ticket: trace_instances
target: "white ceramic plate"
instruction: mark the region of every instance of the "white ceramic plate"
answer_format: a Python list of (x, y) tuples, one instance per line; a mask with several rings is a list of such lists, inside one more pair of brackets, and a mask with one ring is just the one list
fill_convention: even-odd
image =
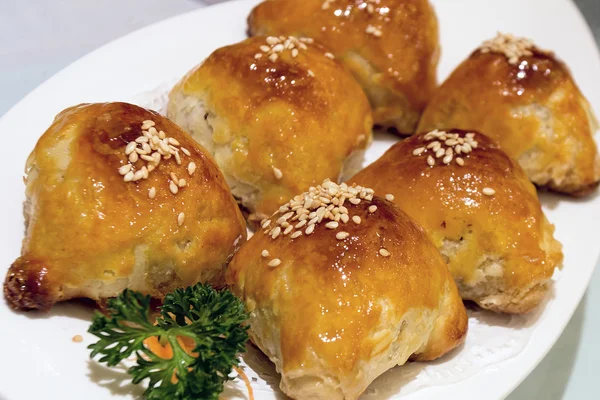
[[(257, 0), (245, 0), (203, 9), (155, 24), (102, 47), (62, 71), (32, 92), (0, 120), (0, 130), (9, 143), (0, 161), (4, 195), (1, 199), (0, 263), (5, 269), (18, 256), (23, 229), (22, 206), (24, 188), (21, 177), (26, 157), (55, 115), (64, 108), (78, 103), (123, 100), (160, 108), (167, 83), (183, 74), (218, 47), (241, 40), (245, 37), (246, 16)], [(600, 197), (595, 195), (582, 201), (544, 194), (542, 200), (549, 218), (557, 227), (556, 236), (564, 244), (565, 268), (556, 278), (546, 305), (527, 317), (496, 316), (482, 312), (470, 311), (470, 331), (466, 344), (437, 362), (428, 364), (413, 363), (386, 373), (369, 388), (364, 398), (443, 399), (501, 399), (518, 385), (545, 355), (560, 335), (585, 291), (600, 252), (597, 241), (600, 216)], [(94, 338), (86, 334), (91, 312), (81, 304), (61, 304), (46, 314), (35, 313), (19, 314), (10, 311), (3, 298), (0, 302), (0, 335), (3, 345), (3, 360), (0, 364), (0, 399), (13, 400), (41, 398), (80, 399), (132, 398), (141, 396), (142, 390), (130, 384), (123, 370), (109, 370), (89, 360), (86, 347)], [(543, 47), (554, 50), (570, 66), (579, 85), (596, 110), (600, 110), (600, 57), (586, 24), (574, 5), (569, 0), (434, 0), (441, 26), (442, 55), (440, 73), (441, 80), (483, 40), (500, 30), (530, 37)], [(252, 349), (246, 359), (257, 399), (284, 398), (277, 391), (277, 376), (267, 361)], [(372, 162), (395, 140), (388, 136), (379, 136), (366, 156)], [(234, 384), (223, 395), (227, 398), (239, 397), (244, 391)], [(74, 343), (70, 340), (76, 333), (84, 336), (84, 343)]]

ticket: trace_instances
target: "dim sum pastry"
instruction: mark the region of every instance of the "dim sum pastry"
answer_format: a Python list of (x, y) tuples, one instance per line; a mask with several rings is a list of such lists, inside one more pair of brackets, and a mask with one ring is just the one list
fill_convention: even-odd
[(312, 37), (327, 46), (335, 56), (354, 76), (366, 92), (373, 109), (375, 123), (406, 135), (414, 133), (421, 113), (437, 85), (436, 72), (440, 51), (437, 18), (428, 0), (303, 0), (267, 0), (258, 5), (249, 16), (249, 31), (254, 35), (295, 35)]
[(169, 96), (168, 116), (191, 134), (198, 142), (212, 153), (232, 189), (233, 194), (250, 213), (250, 221), (258, 222), (294, 195), (327, 178), (337, 181), (342, 176), (351, 177), (360, 167), (364, 151), (371, 140), (372, 117), (367, 99), (357, 83), (336, 61), (331, 59), (328, 51), (311, 39), (290, 37), (258, 37), (218, 49), (201, 64), (188, 73), (173, 89)]
[(463, 298), (474, 301), (484, 308), (499, 312), (518, 313), (527, 312), (540, 303), (548, 289), (548, 282), (562, 259), (561, 244), (553, 238), (554, 228), (544, 216), (535, 189), (521, 168), (492, 141), (483, 134), (454, 130), (449, 132), (439, 131), (416, 135), (393, 146), (381, 157), (350, 180), (358, 184), (369, 185), (379, 192), (392, 194), (397, 204), (425, 229), (447, 262)]
[(454, 282), (442, 258), (423, 230), (390, 201), (375, 196), (371, 189), (327, 181), (294, 198), (262, 223), (262, 227), (235, 255), (227, 272), (227, 280), (235, 292), (245, 301), (250, 312), (250, 338), (274, 362), (281, 377), (280, 388), (293, 399), (356, 399), (376, 377), (394, 366), (404, 364), (408, 359), (423, 360), (436, 359), (463, 342), (467, 329), (467, 315)]
[(225, 181), (211, 157), (174, 123), (154, 112), (126, 103), (84, 104), (64, 110), (39, 140), (27, 161), (25, 216), (26, 232), (21, 254), (8, 271), (4, 285), (4, 293), (9, 305), (16, 309), (47, 309), (57, 302), (84, 296), (96, 300), (115, 296), (127, 287), (159, 298), (174, 289), (201, 281), (216, 285), (223, 284), (225, 264), (246, 238), (245, 222)]
[(449, 129), (456, 128), (481, 131), (498, 142), (509, 155), (517, 160), (534, 184), (576, 196), (584, 195), (597, 187), (600, 177), (600, 162), (593, 136), (598, 124), (591, 107), (578, 88), (565, 64), (556, 59), (553, 54), (535, 47), (530, 40), (499, 34), (496, 38), (486, 42), (456, 69), (433, 96), (424, 113), (419, 125), (419, 131), (424, 132), (433, 129)]

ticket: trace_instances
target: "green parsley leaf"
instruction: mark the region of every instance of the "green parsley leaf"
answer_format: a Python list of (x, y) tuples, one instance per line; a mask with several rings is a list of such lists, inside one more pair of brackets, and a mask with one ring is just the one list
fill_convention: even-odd
[[(229, 291), (217, 291), (208, 285), (199, 284), (185, 289), (178, 289), (166, 296), (155, 324), (151, 316), (150, 297), (127, 289), (117, 297), (108, 301), (109, 317), (96, 311), (89, 332), (100, 339), (90, 346), (92, 358), (100, 354), (100, 361), (112, 367), (135, 353), (137, 357), (136, 364), (127, 370), (136, 384), (145, 379), (150, 380), (144, 397), (151, 400), (175, 399), (179, 400), (198, 399), (217, 400), (234, 366), (239, 366), (238, 354), (245, 351), (245, 344), (248, 339), (247, 326), (242, 324), (249, 318), (243, 303)], [(157, 336), (162, 343), (168, 343), (173, 351), (172, 359), (163, 359), (145, 347), (144, 340)], [(177, 337), (191, 338), (195, 344), (192, 355), (181, 346)], [(173, 382), (172, 376), (178, 378)]]

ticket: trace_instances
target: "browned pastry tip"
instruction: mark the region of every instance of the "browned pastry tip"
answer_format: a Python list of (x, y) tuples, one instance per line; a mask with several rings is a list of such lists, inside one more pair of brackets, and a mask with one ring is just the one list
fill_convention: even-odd
[(21, 311), (37, 309), (47, 311), (55, 302), (54, 296), (50, 291), (47, 284), (47, 269), (41, 261), (33, 260), (29, 260), (21, 256), (12, 264), (7, 273), (4, 284), (4, 294), (8, 304), (13, 309)]

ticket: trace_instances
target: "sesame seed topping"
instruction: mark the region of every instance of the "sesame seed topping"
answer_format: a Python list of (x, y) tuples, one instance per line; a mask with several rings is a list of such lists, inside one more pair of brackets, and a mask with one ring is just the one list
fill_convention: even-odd
[(325, 57), (332, 59), (335, 59), (335, 57), (332, 53), (328, 52), (324, 53)]
[(155, 187), (151, 187), (149, 190), (148, 195), (150, 199), (154, 199), (156, 195), (156, 189)]
[(261, 257), (268, 258), (270, 255), (269, 251), (265, 249), (266, 250), (263, 250), (261, 254), (263, 256)]
[(179, 226), (182, 226), (184, 222), (185, 216), (186, 215), (182, 212), (178, 214), (178, 216), (177, 221)]
[[(326, 229), (336, 231), (344, 224), (349, 223), (351, 219), (355, 224), (361, 224), (361, 218), (357, 215), (351, 215), (353, 207), (364, 201), (369, 202), (373, 200), (374, 190), (356, 185), (349, 185), (345, 183), (338, 184), (327, 179), (322, 184), (315, 187), (310, 187), (307, 192), (298, 195), (282, 206), (269, 218), (261, 221), (261, 230), (273, 240), (284, 238), (288, 236), (290, 240), (298, 238), (303, 235), (310, 235), (315, 232), (318, 225), (323, 224)], [(349, 236), (349, 232), (341, 231), (333, 232), (338, 240), (342, 240)], [(374, 205), (366, 206), (371, 213), (378, 208)]]
[(134, 173), (133, 171), (129, 171), (129, 172), (125, 174), (124, 179), (125, 183), (126, 182), (132, 181), (134, 177)]
[(119, 168), (119, 174), (124, 175), (125, 175), (131, 170), (132, 166), (131, 164), (125, 164)]
[(312, 39), (308, 40), (310, 38), (300, 38), (293, 36), (287, 36), (289, 37), (282, 36), (278, 37), (270, 36), (265, 39), (266, 44), (262, 44), (259, 48), (260, 51), (254, 55), (254, 59), (258, 60), (265, 56), (272, 62), (276, 62), (278, 59), (280, 54), (282, 54), (289, 50), (292, 58), (296, 58), (299, 54), (300, 50), (306, 50), (307, 48), (306, 44), (313, 43)]
[(187, 185), (187, 181), (184, 179), (179, 179), (178, 183), (178, 187), (181, 188), (185, 187)]
[(339, 223), (335, 221), (330, 221), (332, 222), (328, 222), (325, 226), (329, 229), (334, 229), (338, 228), (339, 224)]
[(509, 64), (513, 65), (517, 65), (522, 57), (532, 56), (534, 49), (542, 53), (549, 53), (548, 51), (537, 48), (532, 40), (527, 38), (519, 37), (509, 34), (505, 34), (498, 32), (496, 37), (483, 42), (479, 49), (480, 53), (492, 53), (504, 55), (507, 59)]
[(196, 164), (194, 162), (190, 162), (188, 165), (187, 169), (190, 176), (192, 176), (194, 173), (196, 169)]
[(169, 185), (169, 187), (170, 191), (174, 194), (177, 194), (179, 189), (178, 188), (178, 187), (172, 180)]
[(282, 179), (283, 174), (282, 174), (281, 170), (275, 167), (272, 167), (275, 178), (278, 180)]
[(467, 155), (478, 146), (474, 133), (468, 133), (463, 135), (458, 133), (451, 133), (443, 131), (435, 130), (428, 133), (424, 137), (425, 141), (430, 142), (425, 146), (421, 146), (413, 150), (412, 154), (417, 157), (427, 155), (426, 161), (428, 165), (432, 167), (436, 165), (436, 159), (441, 159), (442, 164), (447, 165), (451, 164), (453, 160), (460, 166), (464, 166), (465, 162), (462, 157), (455, 157), (455, 155), (462, 154)]
[(369, 24), (366, 29), (365, 32), (368, 34), (378, 38), (382, 36), (382, 33), (381, 26), (377, 27)]
[(491, 196), (495, 195), (496, 191), (493, 189), (488, 187), (484, 187), (486, 188), (483, 188), (482, 193), (487, 196)]
[(280, 265), (281, 264), (281, 260), (277, 258), (276, 258), (272, 260), (268, 263), (269, 268), (270, 267), (276, 267)]
[(386, 249), (385, 248), (381, 248), (380, 250), (379, 248), (379, 254), (384, 257), (388, 257), (390, 256), (390, 252)]
[(386, 200), (390, 201), (394, 201), (394, 195), (390, 194), (386, 194), (385, 196)]
[(348, 232), (341, 231), (336, 234), (336, 239), (341, 240), (343, 240), (350, 236)]
[(307, 72), (307, 73), (310, 77), (314, 77), (315, 75), (313, 71), (309, 69)]

